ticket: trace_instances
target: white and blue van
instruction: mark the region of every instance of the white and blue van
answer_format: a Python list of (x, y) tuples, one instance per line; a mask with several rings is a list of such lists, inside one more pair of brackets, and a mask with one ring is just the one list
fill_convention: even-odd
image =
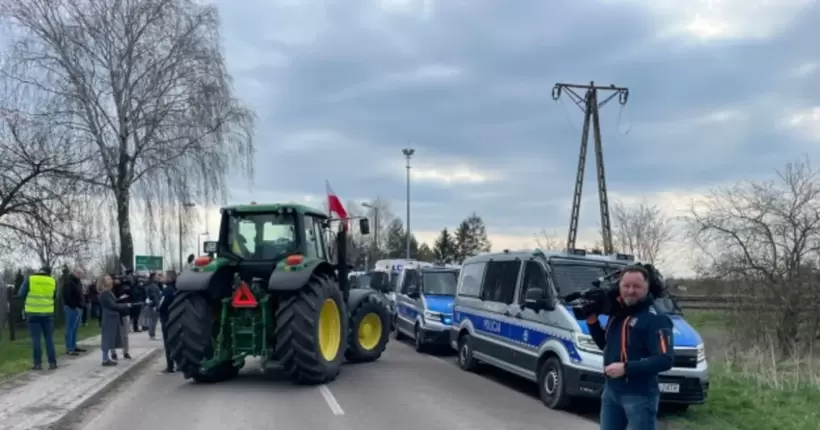
[[(618, 254), (609, 256), (588, 254), (584, 249), (547, 253), (537, 250), (486, 254), (470, 258), (463, 263), (455, 297), (450, 340), (452, 347), (458, 351), (458, 363), (465, 370), (472, 370), (480, 363), (491, 365), (538, 383), (540, 396), (546, 406), (557, 409), (566, 407), (573, 398), (600, 397), (604, 383), (602, 353), (595, 344), (584, 321), (578, 321), (562, 298), (568, 294), (590, 288), (594, 281), (633, 262), (633, 256)], [(672, 369), (660, 375), (661, 402), (678, 404), (683, 407), (704, 402), (709, 391), (708, 366), (701, 336), (684, 319), (674, 302), (668, 297), (655, 300), (656, 311), (668, 313), (674, 323), (674, 340), (675, 361)], [(606, 316), (600, 316), (602, 323), (606, 324)]]
[(400, 340), (407, 338), (413, 339), (417, 351), (421, 352), (430, 347), (441, 346), (445, 347), (449, 344), (453, 307), (460, 267), (451, 265), (424, 263), (418, 263), (405, 266), (399, 278), (399, 290), (397, 296), (397, 317), (395, 327), (395, 339)]

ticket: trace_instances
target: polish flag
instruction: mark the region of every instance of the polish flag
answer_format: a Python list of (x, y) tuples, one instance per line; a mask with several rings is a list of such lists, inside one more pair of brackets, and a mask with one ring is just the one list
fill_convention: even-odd
[[(333, 191), (328, 181), (326, 179), (326, 184), (328, 203), (328, 208), (331, 216), (335, 214), (338, 218), (347, 218), (348, 215), (341, 201), (337, 195)], [(348, 227), (348, 223), (344, 221), (344, 227), (346, 231)]]

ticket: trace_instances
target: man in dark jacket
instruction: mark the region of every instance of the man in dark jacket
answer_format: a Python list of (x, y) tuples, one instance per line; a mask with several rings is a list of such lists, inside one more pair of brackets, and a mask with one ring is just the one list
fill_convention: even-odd
[(175, 281), (176, 283), (176, 274), (172, 271), (166, 271), (163, 279), (164, 287), (158, 308), (159, 317), (161, 326), (166, 360), (166, 368), (162, 373), (174, 373), (174, 364), (170, 354), (171, 350), (168, 343), (168, 338), (167, 325), (169, 316), (170, 306), (173, 300), (176, 290)]
[(145, 315), (148, 333), (151, 339), (155, 339), (155, 331), (158, 318), (158, 307), (162, 298), (162, 291), (159, 286), (159, 275), (156, 273), (151, 273), (146, 285), (146, 304)]
[(142, 306), (147, 298), (146, 294), (146, 290), (143, 279), (131, 276), (131, 294), (130, 292), (132, 306), (130, 312), (130, 318), (132, 331), (136, 333), (140, 332), (144, 329), (139, 323)]
[(673, 323), (667, 315), (657, 313), (653, 306), (652, 298), (648, 295), (649, 290), (648, 273), (640, 267), (629, 267), (622, 272), (619, 282), (619, 303), (607, 323), (606, 328), (602, 328), (595, 315), (587, 320), (594, 342), (603, 350), (604, 372), (606, 376), (600, 418), (601, 430), (626, 430), (628, 426), (634, 430), (656, 430), (657, 414), (660, 395), (658, 383), (658, 374), (670, 369), (673, 364)]
[(65, 320), (65, 337), (66, 353), (69, 355), (76, 355), (86, 350), (77, 347), (77, 336), (81, 321), (82, 313), (85, 306), (85, 302), (83, 287), (81, 279), (84, 274), (82, 270), (78, 268), (64, 280), (62, 288), (62, 296), (64, 308)]

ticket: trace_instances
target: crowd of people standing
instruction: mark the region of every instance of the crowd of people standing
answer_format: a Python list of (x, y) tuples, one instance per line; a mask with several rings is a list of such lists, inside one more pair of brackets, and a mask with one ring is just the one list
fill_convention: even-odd
[[(127, 271), (122, 275), (106, 274), (91, 282), (83, 282), (84, 272), (80, 269), (76, 269), (63, 279), (60, 292), (65, 320), (65, 346), (67, 355), (74, 356), (86, 351), (77, 344), (79, 328), (90, 320), (96, 320), (101, 329), (101, 365), (107, 367), (117, 365), (119, 357), (117, 350), (121, 350), (124, 359), (130, 359), (129, 333), (146, 331), (151, 339), (156, 339), (156, 325), (160, 324), (165, 343), (169, 308), (176, 290), (176, 271), (135, 276), (133, 271)], [(24, 313), (27, 320), (32, 341), (33, 370), (42, 370), (42, 343), (44, 343), (50, 370), (58, 367), (53, 337), (55, 309), (58, 295), (56, 280), (50, 275), (50, 268), (42, 268), (25, 279), (18, 293), (24, 300)], [(162, 373), (173, 373), (175, 369), (166, 342), (165, 346), (166, 366)], [(193, 260), (192, 254), (188, 259), (189, 266)]]

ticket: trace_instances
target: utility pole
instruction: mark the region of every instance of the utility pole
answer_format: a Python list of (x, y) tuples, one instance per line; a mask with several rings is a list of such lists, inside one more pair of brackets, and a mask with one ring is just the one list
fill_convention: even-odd
[[(591, 125), (594, 138), (601, 223), (603, 239), (604, 254), (610, 254), (614, 252), (612, 240), (611, 224), (606, 184), (599, 113), (600, 108), (616, 97), (622, 106), (628, 102), (629, 92), (627, 87), (605, 86), (596, 86), (593, 81), (587, 85), (558, 83), (553, 87), (552, 98), (557, 101), (565, 90), (571, 99), (581, 110), (584, 114), (584, 120), (582, 132), (576, 178), (567, 244), (568, 249), (575, 248), (577, 236), (582, 193), (590, 128)], [(598, 92), (611, 92), (603, 101), (599, 101)], [(580, 95), (577, 90), (585, 90), (584, 96)]]
[(410, 174), (411, 166), (410, 162), (411, 158), (414, 154), (415, 150), (411, 148), (406, 148), (402, 150), (402, 152), (406, 159), (406, 259), (411, 259), (411, 237), (410, 214)]

